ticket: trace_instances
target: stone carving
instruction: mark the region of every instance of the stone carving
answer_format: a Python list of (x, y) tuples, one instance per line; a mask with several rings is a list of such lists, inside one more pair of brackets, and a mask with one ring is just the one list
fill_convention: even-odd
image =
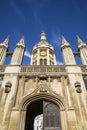
[(80, 93), (82, 92), (81, 87), (81, 86), (80, 82), (76, 81), (75, 83), (75, 87), (77, 92)]

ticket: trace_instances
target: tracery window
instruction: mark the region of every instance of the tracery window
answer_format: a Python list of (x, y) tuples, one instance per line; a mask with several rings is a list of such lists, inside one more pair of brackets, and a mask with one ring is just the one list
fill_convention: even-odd
[(47, 65), (47, 59), (40, 59), (40, 65)]

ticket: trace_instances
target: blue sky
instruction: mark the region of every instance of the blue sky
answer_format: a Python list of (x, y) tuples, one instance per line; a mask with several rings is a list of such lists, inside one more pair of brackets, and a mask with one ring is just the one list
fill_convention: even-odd
[[(10, 35), (9, 47), (9, 51), (13, 51), (16, 45), (23, 35), (24, 35), (25, 38), (26, 50), (27, 53), (25, 54), (23, 64), (29, 64), (30, 62), (30, 54), (34, 45), (40, 41), (40, 35), (43, 30), (45, 32), (47, 37), (47, 41), (53, 45), (56, 53), (57, 61), (59, 62), (63, 62), (63, 60), (61, 50), (61, 37), (63, 34), (69, 43), (70, 43), (73, 50), (74, 51), (78, 50), (77, 49), (77, 44), (76, 35), (79, 35), (82, 40), (87, 43), (87, 0), (0, 0), (0, 43), (4, 41), (5, 38), (9, 35)], [(8, 58), (5, 63), (7, 63), (9, 62)]]

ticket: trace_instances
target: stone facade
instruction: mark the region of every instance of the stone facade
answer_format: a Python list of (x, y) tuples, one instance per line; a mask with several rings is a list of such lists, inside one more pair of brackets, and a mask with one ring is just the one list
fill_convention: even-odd
[[(55, 54), (54, 48), (46, 41), (46, 34), (44, 33), (41, 34), (41, 39), (39, 43), (35, 45), (32, 51), (31, 65), (23, 66), (21, 65), (24, 52), (25, 49), (24, 38), (23, 36), (15, 48), (14, 52), (12, 53), (12, 57), (10, 65), (5, 66), (3, 65), (6, 55), (11, 53), (6, 52), (8, 47), (8, 41), (9, 43), (8, 37), (0, 46), (0, 130), (28, 130), (26, 122), (27, 118), (28, 110), (32, 112), (33, 111), (37, 112), (40, 114), (44, 114), (39, 112), (36, 107), (36, 111), (33, 106), (34, 106), (35, 103), (37, 107), (37, 102), (42, 101), (44, 100), (49, 101), (57, 105), (59, 109), (60, 113), (61, 126), (62, 127), (57, 130), (87, 130), (87, 91), (86, 89), (87, 87), (83, 79), (87, 77), (87, 45), (78, 37), (77, 36), (78, 46), (78, 51), (77, 53), (73, 53), (69, 43), (64, 37), (63, 35), (62, 39), (62, 43), (61, 47), (63, 55), (64, 61), (64, 65), (56, 65)], [(81, 66), (77, 65), (74, 57), (75, 55), (79, 55), (80, 56), (82, 61), (82, 65)], [(32, 117), (29, 117), (30, 122)], [(41, 110), (39, 106), (37, 108)], [(29, 129), (32, 130), (34, 129)]]

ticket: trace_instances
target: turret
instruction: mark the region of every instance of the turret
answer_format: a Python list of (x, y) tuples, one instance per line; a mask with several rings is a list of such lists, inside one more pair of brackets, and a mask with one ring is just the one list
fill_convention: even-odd
[(80, 55), (83, 65), (87, 65), (87, 47), (86, 43), (85, 43), (81, 40), (79, 36), (77, 36), (78, 48), (79, 52), (80, 50)]
[(65, 65), (69, 65), (72, 64), (70, 65), (76, 64), (72, 50), (69, 43), (67, 41), (64, 37), (63, 35), (62, 38), (62, 45), (61, 46), (64, 60), (65, 64)]
[(21, 39), (17, 44), (12, 57), (11, 61), (11, 65), (21, 65), (24, 52), (25, 47), (24, 38), (23, 36)]
[(55, 65), (56, 63), (55, 56), (55, 52), (53, 46), (49, 44), (46, 40), (46, 35), (43, 31), (43, 33), (41, 33), (41, 38), (39, 39), (41, 39), (39, 43), (34, 46), (32, 52), (31, 65)]
[(6, 52), (8, 48), (9, 37), (8, 37), (3, 41), (4, 42), (0, 44), (0, 65), (4, 65), (3, 64), (5, 60), (6, 54)]

